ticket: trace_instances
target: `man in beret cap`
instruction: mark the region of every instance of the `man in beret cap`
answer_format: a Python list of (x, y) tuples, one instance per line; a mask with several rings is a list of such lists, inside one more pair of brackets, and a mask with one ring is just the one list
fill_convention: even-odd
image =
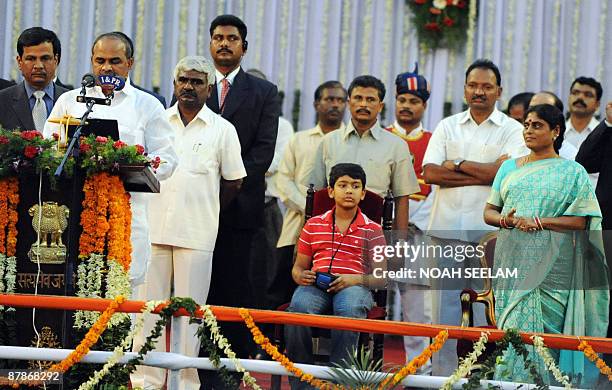
[[(417, 244), (421, 243), (427, 237), (421, 232), (427, 229), (433, 197), (431, 185), (425, 183), (423, 178), (422, 161), (432, 133), (424, 129), (421, 122), (430, 94), (430, 86), (424, 76), (418, 74), (418, 64), (415, 63), (414, 71), (399, 74), (396, 79), (395, 114), (396, 121), (385, 129), (403, 139), (407, 143), (420, 188), (420, 192), (409, 195), (410, 240)], [(429, 282), (425, 280), (407, 280), (397, 279), (401, 300), (401, 309), (403, 321), (431, 324), (432, 318), (432, 300)], [(430, 344), (428, 338), (420, 337), (404, 336), (404, 345), (407, 361), (411, 360)], [(429, 361), (419, 369), (419, 374), (429, 374), (432, 368)]]

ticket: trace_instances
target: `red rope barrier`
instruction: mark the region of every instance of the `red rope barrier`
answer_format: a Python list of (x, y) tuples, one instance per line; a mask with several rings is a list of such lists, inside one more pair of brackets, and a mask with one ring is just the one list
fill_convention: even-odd
[[(333, 316), (303, 314), (277, 311), (248, 309), (256, 322), (291, 325), (298, 325), (363, 332), (430, 337), (434, 337), (442, 330), (446, 329), (449, 333), (449, 338), (457, 339), (478, 340), (483, 329), (454, 326), (431, 325), (425, 324), (379, 320), (357, 319)], [(107, 299), (23, 294), (0, 294), (0, 305), (19, 307), (34, 307), (42, 309), (104, 311), (111, 301)], [(553, 334), (537, 334), (543, 338), (547, 347), (557, 349), (576, 350), (581, 340), (587, 341), (598, 353), (612, 353), (612, 339), (592, 337), (582, 337)], [(211, 305), (211, 309), (219, 321), (243, 322), (237, 308)], [(140, 301), (126, 301), (117, 308), (117, 312), (125, 312), (136, 313), (141, 311), (146, 302)], [(502, 338), (506, 332), (501, 330), (487, 329), (491, 333), (488, 341), (496, 341)], [(521, 332), (524, 343), (532, 344), (530, 337), (534, 334)], [(176, 315), (188, 316), (187, 312), (181, 309)], [(154, 312), (159, 312), (164, 306), (160, 305)], [(201, 317), (202, 313), (198, 311), (196, 316)]]

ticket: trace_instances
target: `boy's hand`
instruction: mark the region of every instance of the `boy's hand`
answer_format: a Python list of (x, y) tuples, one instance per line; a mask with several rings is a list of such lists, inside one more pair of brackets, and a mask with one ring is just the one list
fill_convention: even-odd
[(345, 288), (356, 285), (360, 285), (363, 280), (364, 275), (352, 274), (341, 274), (330, 284), (330, 288), (326, 292), (333, 293), (338, 292)]
[(303, 270), (300, 274), (298, 280), (297, 279), (297, 284), (305, 286), (314, 284), (316, 275), (314, 271), (308, 270)]

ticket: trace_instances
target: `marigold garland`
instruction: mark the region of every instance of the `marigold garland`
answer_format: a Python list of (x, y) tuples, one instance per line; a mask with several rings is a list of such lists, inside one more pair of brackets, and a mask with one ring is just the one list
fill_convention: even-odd
[(603, 375), (607, 376), (608, 380), (612, 382), (612, 370), (598, 355), (590, 345), (585, 341), (581, 341), (578, 347), (578, 350), (582, 351), (585, 356), (591, 361), (594, 362), (597, 367)]
[(53, 365), (49, 369), (49, 371), (54, 371), (65, 372), (75, 364), (79, 362), (89, 351), (92, 346), (97, 342), (100, 336), (105, 330), (111, 318), (121, 304), (126, 300), (122, 295), (116, 297), (109, 305), (96, 322), (89, 330), (78, 346), (62, 361)]
[(129, 271), (131, 260), (131, 246), (130, 242), (131, 228), (131, 211), (130, 207), (129, 196), (125, 190), (121, 180), (117, 175), (108, 177), (111, 196), (108, 207), (110, 228), (108, 232), (108, 258), (116, 261), (123, 266), (125, 272)]
[(426, 364), (433, 354), (441, 349), (448, 339), (448, 330), (443, 330), (438, 333), (431, 344), (426, 349), (421, 352), (421, 354), (413, 359), (405, 366), (392, 376), (388, 376), (379, 386), (379, 389), (383, 389), (388, 387), (392, 388), (403, 380), (406, 376), (415, 374), (417, 370), (425, 364)]
[(2, 179), (0, 182), (0, 253), (6, 253), (6, 247), (5, 243), (7, 226), (8, 224), (8, 179)]
[(82, 257), (88, 257), (91, 253), (95, 253), (96, 242), (96, 238), (93, 234), (95, 231), (95, 209), (97, 196), (95, 190), (95, 181), (93, 177), (89, 177), (85, 182), (83, 187), (84, 197), (82, 204), (81, 220), (80, 223), (83, 228), (83, 230), (79, 240), (79, 255)]
[(114, 350), (111, 356), (100, 370), (91, 375), (87, 382), (80, 385), (79, 390), (86, 390), (93, 389), (110, 371), (119, 361), (125, 354), (125, 350), (128, 350), (132, 344), (134, 337), (143, 329), (145, 315), (150, 314), (156, 307), (165, 301), (154, 301), (152, 300), (147, 302), (142, 310), (142, 314), (138, 317), (134, 326), (128, 334)]
[(16, 252), (17, 238), (17, 228), (18, 212), (17, 208), (19, 203), (19, 183), (17, 177), (12, 177), (8, 179), (8, 231), (6, 239), (6, 253), (8, 257), (15, 256)]
[(314, 378), (313, 375), (304, 373), (301, 369), (297, 368), (285, 355), (280, 352), (277, 347), (270, 343), (269, 339), (265, 337), (255, 323), (248, 310), (240, 307), (239, 312), (249, 330), (251, 331), (254, 341), (264, 349), (273, 359), (281, 364), (285, 369), (293, 374), (301, 380), (310, 384), (310, 385), (322, 390), (341, 390), (340, 386)]

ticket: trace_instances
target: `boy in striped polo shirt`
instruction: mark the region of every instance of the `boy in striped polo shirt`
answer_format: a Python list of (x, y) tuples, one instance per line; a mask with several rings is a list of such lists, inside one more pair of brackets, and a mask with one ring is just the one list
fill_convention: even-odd
[[(374, 268), (385, 268), (384, 260), (373, 265), (375, 247), (386, 245), (381, 226), (364, 215), (358, 207), (359, 203), (365, 196), (366, 175), (362, 167), (356, 164), (342, 163), (331, 168), (328, 188), (329, 196), (335, 200), (335, 207), (321, 215), (313, 217), (305, 224), (298, 241), (297, 257), (292, 270), (292, 277), (299, 286), (294, 293), (288, 311), (313, 314), (332, 314), (347, 317), (364, 318), (373, 305), (373, 300), (370, 289), (385, 282), (371, 275)], [(285, 326), (285, 335), (288, 357), (294, 361), (305, 363), (313, 363), (311, 333), (310, 327), (294, 326)], [(342, 359), (348, 357), (352, 350), (358, 344), (358, 333), (354, 332), (332, 330), (331, 361), (340, 363)], [(289, 377), (293, 389), (310, 388), (304, 383), (300, 383), (299, 378)]]

